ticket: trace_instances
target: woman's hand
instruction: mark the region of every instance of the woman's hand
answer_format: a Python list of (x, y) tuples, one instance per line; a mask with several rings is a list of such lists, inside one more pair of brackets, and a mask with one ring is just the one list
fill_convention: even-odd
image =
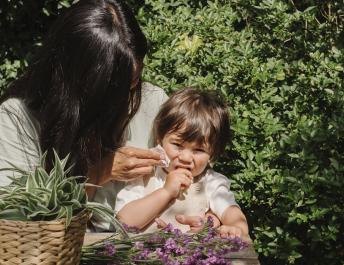
[(161, 161), (164, 157), (158, 152), (153, 150), (144, 149), (132, 147), (126, 146), (128, 147), (122, 147), (117, 150), (113, 158), (111, 173), (111, 180), (125, 181), (133, 179), (139, 177), (143, 177), (151, 175), (155, 166), (160, 165)]
[(105, 157), (96, 165), (91, 168), (88, 175), (91, 183), (98, 185), (103, 185), (110, 181), (114, 180), (121, 181), (125, 181), (141, 177), (149, 176), (153, 171), (154, 166), (160, 165), (161, 161), (164, 157), (156, 151), (127, 146), (119, 148), (116, 152), (109, 154)]

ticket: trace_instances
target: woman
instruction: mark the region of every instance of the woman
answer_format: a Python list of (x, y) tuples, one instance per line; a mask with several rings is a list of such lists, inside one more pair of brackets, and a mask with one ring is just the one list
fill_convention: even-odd
[[(3, 164), (8, 161), (24, 169), (31, 169), (38, 164), (42, 152), (48, 151), (47, 167), (51, 169), (52, 149), (56, 150), (60, 157), (71, 155), (71, 162), (75, 163), (72, 174), (85, 175), (90, 173), (92, 166), (122, 145), (125, 128), (138, 109), (141, 97), (141, 71), (147, 48), (146, 40), (129, 8), (120, 1), (104, 0), (100, 1), (84, 0), (70, 8), (56, 22), (49, 33), (42, 47), (24, 75), (14, 82), (1, 98), (1, 140), (2, 138), (1, 167), (9, 167)], [(152, 164), (159, 163), (159, 155), (149, 151), (153, 158)], [(9, 181), (1, 176), (0, 184), (4, 185)], [(91, 174), (92, 182), (100, 182)], [(101, 176), (101, 182), (105, 183), (109, 180)]]
[[(127, 125), (137, 111), (141, 101), (141, 74), (144, 57), (147, 51), (146, 40), (134, 16), (126, 5), (118, 0), (81, 0), (59, 17), (46, 38), (42, 46), (26, 71), (19, 79), (13, 82), (0, 99), (0, 168), (8, 168), (10, 163), (25, 170), (31, 170), (39, 164), (42, 153), (48, 151), (46, 166), (48, 170), (52, 167), (53, 148), (61, 158), (70, 153), (70, 163), (74, 165), (72, 174), (88, 176), (90, 182), (104, 186), (111, 185), (111, 180), (126, 180), (150, 174), (154, 166), (160, 163), (160, 154), (149, 150), (122, 146), (128, 137)], [(7, 185), (10, 181), (7, 177), (10, 172), (0, 171), (0, 186)], [(196, 219), (185, 220), (190, 223)]]

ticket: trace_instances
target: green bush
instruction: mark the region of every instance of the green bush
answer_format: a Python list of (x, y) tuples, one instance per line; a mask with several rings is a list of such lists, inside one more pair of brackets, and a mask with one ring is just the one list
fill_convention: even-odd
[[(344, 1), (316, 0), (293, 1), (271, 0), (220, 0), (216, 1), (158, 0), (130, 1), (137, 12), (137, 16), (150, 42), (150, 51), (145, 63), (144, 78), (164, 88), (169, 92), (184, 86), (196, 86), (207, 89), (216, 89), (228, 100), (232, 117), (233, 143), (215, 167), (235, 180), (232, 187), (248, 219), (255, 244), (262, 264), (344, 264), (344, 241), (342, 237), (344, 230), (344, 196), (342, 190), (344, 182), (344, 80), (344, 30)], [(62, 7), (73, 1), (46, 1), (40, 5), (36, 4), (35, 8), (20, 0), (15, 7), (6, 2), (9, 8), (2, 10), (6, 16), (1, 16), (1, 36), (7, 36), (1, 45), (0, 90), (25, 66), (34, 46), (40, 42), (42, 34)], [(21, 22), (25, 13), (32, 14), (24, 18), (36, 21), (36, 27), (32, 26), (23, 29)], [(4, 23), (11, 20), (11, 27)]]

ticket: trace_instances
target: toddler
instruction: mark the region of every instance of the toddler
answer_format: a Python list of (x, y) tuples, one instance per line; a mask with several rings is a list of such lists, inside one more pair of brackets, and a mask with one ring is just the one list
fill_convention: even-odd
[(175, 93), (163, 104), (154, 122), (154, 136), (156, 142), (166, 155), (166, 163), (161, 167), (157, 167), (153, 176), (146, 179), (129, 182), (117, 195), (115, 208), (118, 212), (117, 216), (123, 223), (148, 231), (156, 229), (154, 221), (158, 217), (186, 232), (187, 227), (176, 222), (175, 216), (179, 214), (202, 216), (209, 212), (215, 215), (222, 224), (219, 229), (221, 236), (239, 236), (246, 235), (248, 231), (246, 219), (235, 200), (234, 195), (230, 190), (230, 179), (214, 171), (210, 166), (210, 161), (214, 160), (224, 149), (230, 134), (228, 113), (224, 104), (212, 94), (190, 88), (186, 88)]

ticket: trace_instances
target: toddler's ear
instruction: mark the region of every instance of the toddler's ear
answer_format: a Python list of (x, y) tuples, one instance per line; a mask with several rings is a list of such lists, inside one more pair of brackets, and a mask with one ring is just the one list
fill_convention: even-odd
[(208, 166), (209, 168), (213, 168), (215, 161), (210, 159), (208, 161)]

